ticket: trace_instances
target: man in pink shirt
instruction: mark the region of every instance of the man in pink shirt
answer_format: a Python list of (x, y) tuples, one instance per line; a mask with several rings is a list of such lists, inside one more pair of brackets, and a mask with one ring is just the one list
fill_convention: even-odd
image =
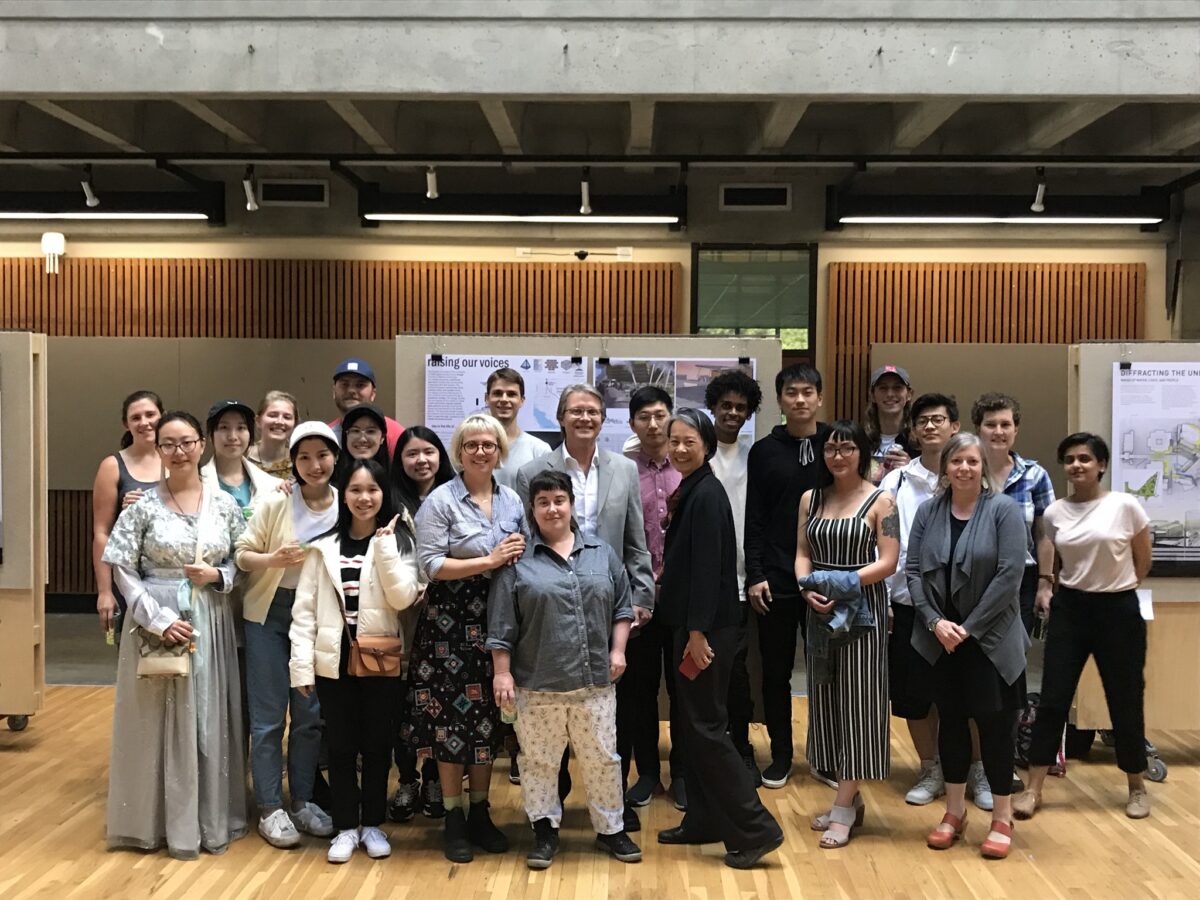
[[(349, 358), (338, 364), (333, 376), (333, 400), (341, 415), (345, 415), (349, 410), (363, 403), (376, 403), (376, 379), (372, 367), (364, 360), (357, 358)], [(404, 430), (403, 426), (393, 419), (385, 416), (386, 424), (386, 440), (389, 460), (394, 452), (396, 444)], [(341, 416), (329, 424), (340, 442), (341, 439)]]
[[(637, 764), (638, 778), (627, 794), (627, 803), (634, 806), (645, 806), (660, 786), (658, 695), (664, 668), (668, 675), (667, 686), (671, 701), (672, 735), (677, 733), (674, 722), (677, 715), (673, 698), (671, 632), (653, 617), (648, 623), (632, 631), (626, 649), (627, 670), (617, 685), (617, 728), (618, 750), (627, 769), (632, 758)], [(656, 386), (644, 386), (633, 392), (629, 402), (630, 424), (641, 446), (626, 452), (637, 465), (647, 547), (656, 581), (663, 565), (668, 500), (681, 483), (681, 475), (671, 465), (667, 452), (668, 421), (673, 408), (671, 396)], [(672, 743), (670, 755), (671, 793), (677, 809), (687, 808), (680, 750)]]

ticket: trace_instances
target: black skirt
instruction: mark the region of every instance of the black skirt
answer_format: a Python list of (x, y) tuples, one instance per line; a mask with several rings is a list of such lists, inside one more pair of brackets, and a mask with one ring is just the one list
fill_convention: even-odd
[(1018, 711), (1024, 708), (1026, 701), (1026, 681), (1024, 670), (1013, 684), (1007, 684), (974, 637), (965, 639), (952, 653), (943, 653), (934, 666), (934, 694), (939, 713), (944, 716), (967, 718), (1007, 711)]

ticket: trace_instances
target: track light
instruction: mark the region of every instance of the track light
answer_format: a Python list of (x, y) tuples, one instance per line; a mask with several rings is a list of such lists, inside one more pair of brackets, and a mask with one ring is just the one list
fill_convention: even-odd
[(581, 203), (579, 211), (581, 215), (589, 215), (593, 212), (590, 202), (590, 186), (589, 182), (590, 174), (590, 167), (584, 167), (582, 172), (581, 189)]
[(98, 197), (95, 193), (92, 184), (92, 178), (91, 165), (89, 164), (84, 166), (84, 179), (80, 182), (85, 198), (85, 203), (88, 208), (95, 208), (100, 205), (100, 201)]
[(254, 169), (254, 165), (247, 165), (242, 182), (244, 192), (246, 200), (245, 208), (249, 212), (254, 212), (259, 210), (259, 205), (256, 198), (255, 186)]
[(1037, 167), (1036, 172), (1038, 179), (1034, 200), (1030, 207), (1030, 211), (1037, 213), (1041, 213), (1045, 211), (1044, 201), (1046, 189), (1046, 185), (1043, 167)]
[(427, 168), (426, 177), (426, 198), (430, 200), (436, 200), (439, 196), (437, 176), (436, 169), (431, 166)]

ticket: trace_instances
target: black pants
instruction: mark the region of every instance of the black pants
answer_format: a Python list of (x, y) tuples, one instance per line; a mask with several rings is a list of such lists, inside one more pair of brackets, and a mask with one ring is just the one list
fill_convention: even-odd
[[(1013, 710), (1003, 710), (991, 714), (973, 716), (979, 735), (982, 764), (993, 794), (997, 796), (1008, 796), (1011, 792), (1014, 757), (1013, 732), (1018, 713)], [(945, 781), (951, 784), (966, 783), (972, 755), (972, 743), (968, 718), (956, 715), (952, 716), (941, 713), (938, 737), (938, 748)]]
[(1143, 710), (1146, 645), (1146, 625), (1141, 616), (1136, 593), (1132, 590), (1115, 593), (1091, 593), (1061, 587), (1053, 599), (1047, 633), (1042, 691), (1031, 738), (1029, 757), (1031, 766), (1053, 765), (1063, 729), (1086, 660), (1093, 655), (1102, 681), (1113, 731), (1118, 767), (1128, 774), (1139, 774), (1146, 770), (1146, 757)]
[[(688, 803), (682, 826), (689, 836), (704, 841), (722, 840), (729, 851), (755, 848), (781, 836), (780, 826), (760, 802), (749, 772), (743, 763), (727, 732), (728, 723), (726, 705), (729, 689), (730, 674), (738, 643), (738, 627), (732, 626), (708, 632), (707, 639), (715, 654), (713, 663), (690, 681), (675, 668), (676, 696), (680, 706), (680, 732), (677, 739), (683, 746)], [(689, 633), (679, 628), (673, 635), (674, 656), (681, 660)]]
[(793, 755), (791, 679), (796, 657), (798, 629), (803, 621), (806, 605), (797, 591), (786, 595), (771, 588), (772, 600), (767, 612), (758, 618), (758, 642), (761, 656), (763, 709), (765, 723), (769, 734), (772, 760), (791, 761)]
[(672, 779), (682, 774), (682, 753), (675, 737), (679, 729), (675, 685), (670, 673), (678, 666), (679, 660), (672, 657), (671, 630), (656, 617), (632, 634), (626, 646), (626, 671), (616, 685), (617, 708), (617, 751), (622, 761), (622, 775), (627, 778), (631, 763), (636, 762), (639, 777), (660, 777), (658, 697), (663, 674), (667, 673), (671, 743), (669, 759), (670, 774)]
[(731, 672), (728, 702), (729, 733), (735, 747), (741, 756), (747, 756), (753, 753), (749, 738), (749, 725), (753, 717), (753, 704), (747, 662), (747, 656), (749, 644), (749, 602), (742, 602), (742, 623), (739, 629), (737, 651), (734, 658)]
[(1036, 564), (1026, 566), (1020, 587), (1019, 601), (1021, 619), (1027, 634), (1032, 635), (1033, 630), (1036, 619), (1035, 615), (1036, 597), (1039, 584), (1038, 565)]
[[(343, 674), (339, 679), (316, 677), (316, 688), (326, 726), (325, 732), (329, 745), (329, 778), (332, 797), (331, 814), (335, 828), (342, 830), (383, 824), (386, 814), (388, 777), (390, 771), (395, 714), (402, 697), (401, 679), (389, 677), (358, 678)], [(357, 767), (360, 756), (362, 762), (360, 787)]]

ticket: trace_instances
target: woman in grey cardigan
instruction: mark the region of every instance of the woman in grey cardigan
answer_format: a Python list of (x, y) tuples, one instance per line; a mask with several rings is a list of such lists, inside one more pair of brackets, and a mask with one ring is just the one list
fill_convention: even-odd
[(1025, 559), (1026, 533), (1019, 505), (993, 489), (987, 462), (977, 435), (959, 433), (948, 442), (941, 455), (939, 494), (919, 507), (911, 530), (906, 565), (908, 585), (922, 629), (914, 628), (911, 645), (934, 667), (935, 697), (940, 717), (939, 751), (946, 782), (946, 815), (926, 839), (930, 848), (947, 849), (963, 834), (966, 818), (965, 784), (971, 758), (970, 718), (976, 721), (984, 770), (993, 789), (994, 806), (990, 831), (980, 850), (988, 858), (1006, 858), (1011, 842), (1011, 780), (1015, 718), (1025, 701), (1025, 653), (1029, 642), (1019, 618), (1019, 591)]

